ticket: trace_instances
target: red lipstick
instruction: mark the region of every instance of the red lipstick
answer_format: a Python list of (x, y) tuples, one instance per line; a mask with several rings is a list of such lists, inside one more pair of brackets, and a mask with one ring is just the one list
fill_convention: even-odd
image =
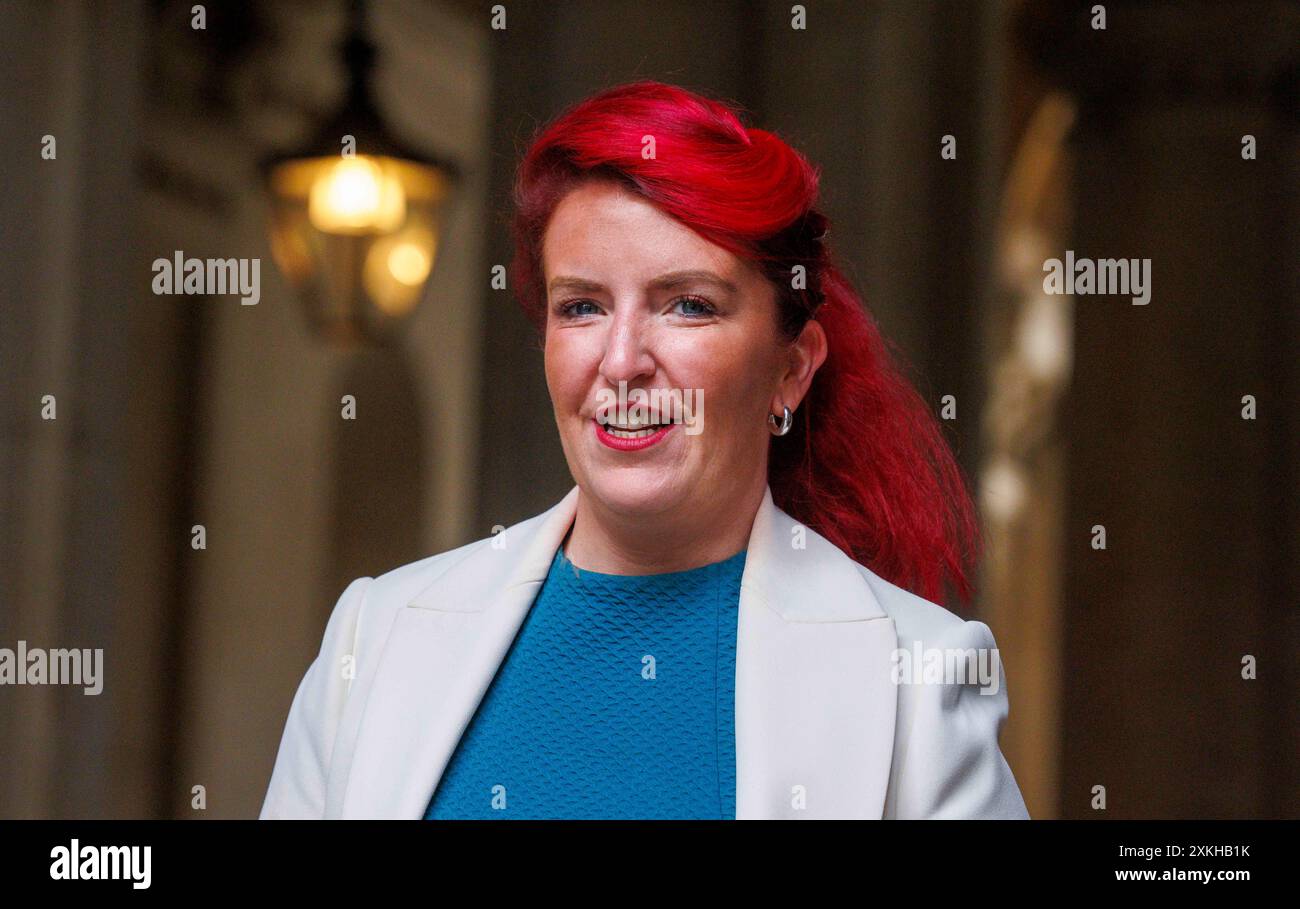
[(609, 433), (599, 421), (593, 420), (597, 439), (606, 446), (612, 449), (625, 452), (646, 449), (658, 443), (674, 428), (676, 424), (666, 424), (648, 436), (633, 438), (622, 438)]

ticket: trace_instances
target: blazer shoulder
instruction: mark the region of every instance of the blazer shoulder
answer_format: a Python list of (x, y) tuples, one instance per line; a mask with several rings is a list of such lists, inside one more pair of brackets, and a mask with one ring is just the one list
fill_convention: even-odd
[[(893, 680), (898, 692), (894, 750), (884, 815), (888, 818), (990, 818), (1025, 819), (1029, 816), (1015, 778), (997, 742), (1009, 710), (1005, 676), (992, 632), (984, 622), (964, 619), (951, 611), (891, 583), (862, 566), (863, 575), (883, 609), (894, 621), (897, 639), (896, 666), (901, 674)], [(949, 656), (961, 656), (963, 670), (951, 679), (942, 674), (933, 680), (924, 672), (907, 669), (901, 658), (915, 656), (919, 647), (923, 661), (935, 654), (943, 654), (945, 674)]]
[(882, 608), (894, 622), (901, 646), (912, 641), (922, 641), (959, 635), (967, 620), (944, 607), (891, 583), (859, 563), (855, 563)]
[(372, 579), (369, 600), (378, 607), (395, 609), (405, 605), (417, 594), (432, 583), (453, 566), (479, 549), (490, 544), (491, 536), (465, 544), (459, 547), (429, 556), (392, 569)]
[(371, 585), (369, 596), (372, 609), (394, 611), (410, 603), (458, 564), (497, 544), (509, 546), (512, 539), (529, 538), (554, 509), (551, 509), (523, 520), (495, 534), (480, 538), (453, 549), (438, 553), (395, 568), (374, 578)]

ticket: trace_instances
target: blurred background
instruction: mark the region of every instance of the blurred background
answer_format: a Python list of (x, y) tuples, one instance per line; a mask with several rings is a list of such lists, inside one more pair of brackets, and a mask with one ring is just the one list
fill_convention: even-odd
[[(496, 274), (508, 261), (509, 185), (519, 155), (535, 127), (592, 91), (635, 78), (658, 78), (734, 101), (820, 165), (830, 244), (943, 423), (980, 504), (987, 545), (977, 601), (946, 606), (992, 626), (1008, 678), (1012, 710), (1001, 741), (1034, 818), (1299, 817), (1300, 439), (1295, 419), (1300, 398), (1299, 5), (1291, 3), (866, 0), (796, 4), (766, 0), (655, 0), (264, 2), (3, 0), (0, 4), (0, 540), (0, 646), (105, 648), (105, 691), (95, 698), (59, 686), (0, 687), (0, 817), (252, 817), (259, 811), (292, 697), (346, 582), (466, 543), (550, 507), (570, 488), (532, 333)], [(1080, 256), (1151, 259), (1152, 297), (1045, 295), (1042, 263), (1069, 250)], [(152, 262), (184, 256), (260, 260), (260, 297), (154, 294)], [(325, 173), (316, 137), (358, 134), (353, 170)], [(358, 192), (407, 216), (355, 221)]]

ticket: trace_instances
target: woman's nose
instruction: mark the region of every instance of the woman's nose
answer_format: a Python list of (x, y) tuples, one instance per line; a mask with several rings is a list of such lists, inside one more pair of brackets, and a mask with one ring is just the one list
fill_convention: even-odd
[(606, 347), (600, 370), (603, 377), (614, 386), (621, 381), (630, 382), (637, 378), (653, 375), (657, 367), (649, 345), (649, 332), (640, 318), (634, 316), (625, 318), (617, 317), (613, 320), (606, 341)]

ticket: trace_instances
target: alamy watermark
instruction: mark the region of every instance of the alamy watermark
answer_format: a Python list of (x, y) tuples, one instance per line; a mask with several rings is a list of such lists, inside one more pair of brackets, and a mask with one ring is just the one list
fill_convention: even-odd
[(704, 389), (632, 389), (629, 393), (626, 380), (620, 380), (618, 392), (604, 387), (597, 394), (596, 417), (600, 422), (624, 427), (660, 423), (681, 423), (687, 435), (696, 435), (703, 431), (704, 413)]
[(158, 258), (152, 262), (153, 279), (152, 288), (155, 295), (201, 295), (205, 296), (239, 294), (243, 305), (256, 305), (260, 300), (260, 259), (213, 259), (186, 258), (182, 250), (176, 250), (172, 259)]
[(58, 649), (28, 648), (26, 640), (18, 640), (16, 649), (0, 648), (0, 685), (65, 685), (82, 686), (84, 694), (94, 696), (103, 691), (103, 649)]
[(74, 838), (68, 846), (56, 846), (51, 851), (50, 876), (52, 880), (120, 880), (131, 881), (133, 889), (148, 889), (151, 885), (151, 846), (103, 846), (81, 845), (79, 840)]
[(1064, 261), (1054, 258), (1045, 261), (1043, 267), (1044, 272), (1043, 291), (1050, 295), (1066, 294), (1071, 295), (1130, 295), (1132, 305), (1147, 305), (1151, 297), (1151, 259), (1105, 259), (1075, 258), (1074, 250), (1067, 250)]
[(979, 684), (982, 694), (993, 695), (1000, 691), (1000, 656), (997, 648), (923, 648), (918, 640), (910, 649), (896, 648), (891, 655), (892, 664), (891, 677), (894, 684)]

